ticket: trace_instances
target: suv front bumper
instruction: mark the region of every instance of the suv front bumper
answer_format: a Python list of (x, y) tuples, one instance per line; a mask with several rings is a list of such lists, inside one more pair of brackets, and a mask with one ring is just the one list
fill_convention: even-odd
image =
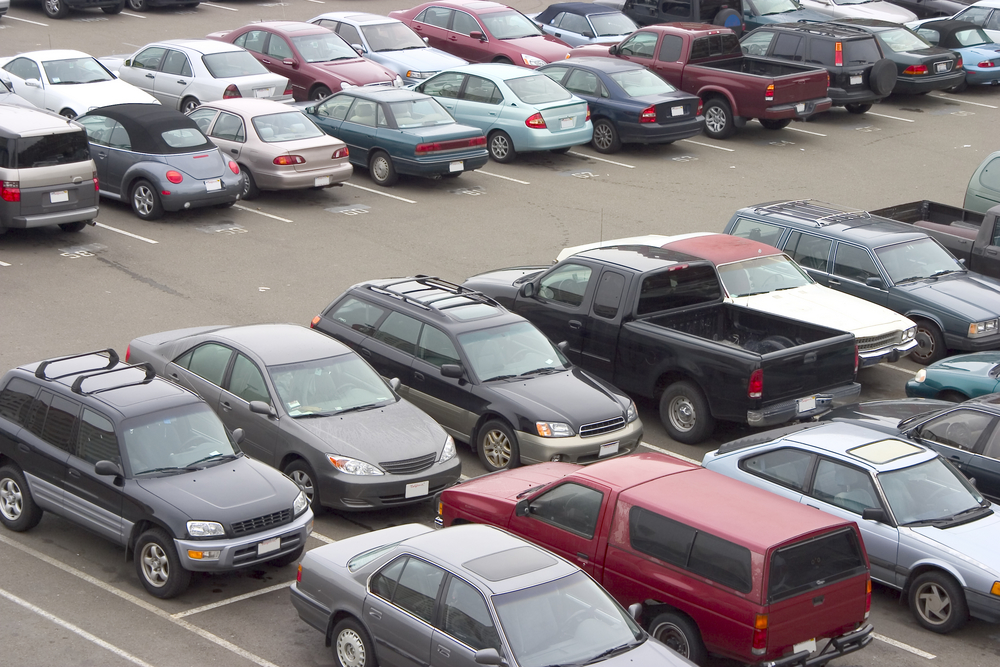
[[(856, 401), (860, 394), (861, 386), (857, 381), (830, 390), (819, 392), (813, 395), (792, 399), (766, 406), (758, 410), (747, 410), (747, 423), (753, 427), (769, 426), (783, 423), (797, 419), (807, 419), (820, 414), (834, 407)], [(808, 401), (813, 398), (815, 402), (813, 409), (799, 411), (800, 401)]]
[[(244, 567), (271, 560), (291, 552), (303, 546), (313, 527), (313, 512), (308, 508), (304, 513), (291, 522), (268, 530), (232, 539), (188, 540), (175, 539), (174, 543), (183, 568), (192, 571), (225, 571)], [(210, 551), (220, 551), (219, 557), (211, 560), (191, 558), (189, 551), (205, 552)], [(280, 539), (279, 549), (260, 554), (261, 544), (276, 538)]]

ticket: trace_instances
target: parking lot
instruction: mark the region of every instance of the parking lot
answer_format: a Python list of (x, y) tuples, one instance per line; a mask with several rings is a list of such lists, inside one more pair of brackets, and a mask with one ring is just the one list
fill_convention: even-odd
[[(424, 273), (459, 282), (476, 273), (504, 266), (550, 263), (562, 247), (624, 236), (721, 230), (737, 208), (765, 201), (810, 198), (870, 209), (925, 198), (960, 206), (969, 177), (986, 155), (999, 148), (1000, 88), (972, 88), (962, 93), (889, 98), (862, 116), (839, 109), (773, 132), (752, 121), (725, 142), (699, 136), (667, 146), (630, 147), (608, 158), (583, 145), (565, 154), (524, 154), (511, 164), (488, 163), (482, 170), (442, 181), (403, 177), (394, 188), (380, 188), (360, 168), (343, 188), (269, 194), (226, 210), (210, 208), (174, 214), (152, 223), (138, 220), (124, 204), (103, 200), (97, 225), (73, 234), (54, 228), (8, 231), (0, 240), (0, 371), (41, 358), (111, 347), (123, 354), (128, 341), (142, 334), (198, 325), (285, 322), (305, 324), (350, 284), (373, 278)], [(34, 665), (334, 665), (321, 635), (298, 620), (287, 598), (295, 567), (254, 569), (221, 576), (195, 575), (190, 589), (178, 599), (162, 601), (146, 595), (124, 550), (49, 514), (29, 533), (0, 532), (0, 639), (5, 664)], [(0, 57), (37, 49), (74, 48), (96, 55), (129, 54), (155, 40), (203, 35), (258, 20), (306, 20), (323, 12), (352, 9), (383, 14), (417, 4), (398, 0), (212, 1), (188, 10), (158, 10), (109, 16), (98, 10), (74, 12), (62, 22), (48, 19), (36, 1), (12, 0), (9, 14), (0, 21)], [(875, 586), (872, 617), (879, 640), (835, 665), (996, 665), (1000, 651), (1000, 629), (976, 620), (948, 637), (920, 630), (895, 592)], [(373, 513), (318, 515), (309, 548), (389, 525), (434, 520), (430, 501), (407, 508)], [(639, 403), (648, 447), (696, 459), (742, 430), (721, 428), (712, 442), (690, 447), (670, 441), (660, 425), (654, 405)], [(899, 397), (916, 366), (907, 361), (862, 371), (863, 399)], [(476, 457), (459, 445), (466, 477), (484, 473)], [(518, 0), (508, 3), (526, 13), (540, 11), (548, 2)]]

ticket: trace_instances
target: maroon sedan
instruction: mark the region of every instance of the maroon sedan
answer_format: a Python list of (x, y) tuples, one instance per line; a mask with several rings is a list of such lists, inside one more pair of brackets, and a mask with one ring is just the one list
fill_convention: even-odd
[(513, 64), (533, 68), (564, 59), (570, 48), (565, 42), (543, 33), (533, 22), (519, 12), (505, 5), (481, 0), (445, 0), (426, 3), (408, 10), (391, 12), (389, 16), (404, 22), (428, 41), (429, 45), (473, 62), (495, 62)]
[(296, 101), (322, 99), (344, 88), (380, 84), (402, 86), (402, 80), (396, 73), (362, 57), (338, 35), (329, 29), (305, 22), (275, 21), (251, 24), (231, 31), (211, 33), (208, 38), (234, 44), (248, 50), (269, 70), (288, 78)]

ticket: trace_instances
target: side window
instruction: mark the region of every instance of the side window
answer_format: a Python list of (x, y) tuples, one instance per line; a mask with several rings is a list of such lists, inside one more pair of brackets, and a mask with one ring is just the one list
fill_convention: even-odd
[(809, 46), (809, 56), (805, 62), (827, 66), (835, 66), (836, 61), (834, 41), (830, 40), (812, 39)]
[(636, 313), (641, 315), (713, 301), (722, 298), (721, 287), (713, 267), (709, 265), (696, 265), (681, 269), (667, 270), (650, 275), (642, 280)]
[(775, 33), (770, 31), (765, 31), (755, 30), (741, 41), (741, 49), (745, 55), (760, 56), (766, 55), (774, 37)]
[(419, 321), (398, 312), (392, 312), (382, 323), (374, 335), (374, 338), (414, 356), (416, 352), (416, 345), (421, 325)]
[(117, 122), (115, 122), (112, 129), (108, 143), (109, 146), (113, 148), (125, 150), (131, 150), (131, 145), (128, 133), (124, 126)]
[(242, 354), (237, 353), (229, 383), (229, 391), (247, 402), (258, 400), (270, 403), (270, 399), (262, 373), (252, 361)]
[(80, 422), (79, 435), (79, 457), (90, 463), (95, 463), (101, 460), (108, 460), (116, 463), (120, 461), (119, 446), (112, 422), (103, 416), (85, 408)]
[(992, 432), (991, 426), (995, 417), (978, 411), (961, 409), (954, 411), (925, 423), (919, 430), (920, 437), (968, 451), (972, 451), (982, 437), (984, 432), (988, 433)]
[(252, 30), (241, 36), (240, 39), (245, 39), (244, 43), (239, 45), (250, 51), (258, 53), (262, 53), (267, 39), (268, 33), (262, 30)]
[(481, 77), (470, 75), (464, 91), (461, 96), (462, 99), (473, 102), (492, 104), (496, 103), (494, 100), (498, 92), (497, 87), (492, 81)]
[(449, 98), (458, 98), (460, 90), (466, 75), (459, 73), (445, 73), (435, 77), (424, 84), (420, 90), (425, 94), (438, 97)]
[(502, 651), (499, 637), (485, 600), (480, 592), (468, 583), (453, 576), (450, 580), (447, 593), (444, 599), (441, 629), (446, 633), (475, 650), (494, 648), (498, 651)]
[(213, 121), (218, 113), (216, 110), (202, 107), (189, 114), (189, 116), (198, 126), (202, 133), (208, 135)]
[(925, 28), (920, 28), (916, 30), (917, 34), (933, 45), (937, 45), (940, 40), (940, 33), (936, 30)]
[(591, 31), (590, 26), (586, 18), (577, 14), (569, 13), (565, 13), (559, 25), (561, 29), (579, 34), (590, 33)]
[(80, 118), (76, 121), (80, 123), (84, 126), (89, 142), (100, 145), (108, 145), (111, 132), (115, 123), (110, 119), (104, 116), (85, 116)]
[(602, 85), (597, 75), (592, 72), (580, 69), (574, 69), (567, 81), (565, 87), (572, 92), (593, 97), (601, 97)]
[(689, 570), (706, 578), (743, 593), (749, 593), (753, 586), (750, 551), (745, 547), (704, 532), (698, 531), (689, 558)]
[(475, 18), (469, 14), (461, 11), (454, 11), (454, 17), (453, 24), (451, 29), (455, 32), (468, 36), (470, 33), (475, 31), (484, 32), (483, 29)]
[(638, 57), (653, 58), (655, 52), (657, 37), (656, 33), (646, 32), (638, 32), (623, 42), (619, 48), (619, 52), (625, 55), (629, 55)]
[(311, 22), (315, 24), (320, 26), (325, 27), (336, 32), (340, 31), (339, 30), (340, 22), (328, 19), (319, 19)]
[(385, 309), (350, 296), (325, 315), (327, 317), (368, 335), (374, 332), (374, 326), (385, 313)]
[(775, 225), (747, 218), (739, 218), (730, 233), (735, 236), (761, 242), (769, 245), (776, 246), (784, 230), (782, 227)]
[(277, 35), (272, 33), (267, 45), (266, 54), (275, 58), (280, 59), (292, 58), (293, 54), (291, 48), (285, 40)]
[(166, 49), (161, 47), (151, 47), (136, 55), (132, 60), (131, 67), (150, 70), (155, 70), (159, 69), (160, 63), (166, 52)]
[(373, 594), (386, 600), (391, 601), (393, 595), (400, 575), (407, 561), (407, 557), (400, 557), (390, 563), (372, 577), (370, 583), (370, 590)]
[(568, 263), (557, 269), (543, 278), (539, 283), (538, 294), (540, 298), (575, 307), (581, 305), (586, 289), (591, 277), (592, 269), (582, 265)]
[(347, 122), (351, 122), (367, 126), (374, 127), (376, 123), (376, 103), (362, 99), (356, 99), (345, 120)]
[(676, 62), (680, 60), (683, 43), (683, 39), (679, 36), (673, 35), (664, 35), (659, 49), (658, 60), (665, 62)]
[(691, 18), (692, 16), (690, 0), (665, 0), (661, 3), (660, 12), (673, 17), (678, 17)]
[(396, 586), (392, 601), (393, 603), (429, 623), (433, 620), (435, 604), (445, 572), (439, 568), (422, 560), (410, 557), (407, 562)]
[(799, 61), (803, 60), (804, 49), (803, 38), (799, 35), (786, 33), (778, 35), (772, 55), (777, 58)]
[(531, 516), (589, 539), (593, 538), (596, 528), (604, 495), (600, 491), (575, 483), (562, 484), (533, 500), (529, 509)]
[(437, 27), (447, 29), (449, 24), (452, 11), (451, 9), (440, 7), (429, 7), (421, 14), (415, 20)]
[(389, 125), (386, 118), (384, 110), (382, 105), (377, 105), (377, 127), (388, 127)]
[(967, 21), (982, 27), (984, 26), (991, 11), (989, 7), (972, 7), (967, 10), (953, 17), (958, 20)]
[(166, 57), (163, 63), (162, 71), (166, 73), (190, 77), (192, 73), (187, 57), (181, 52), (168, 49)]
[(567, 16), (566, 12), (561, 12), (557, 14), (547, 24), (555, 27), (559, 27), (562, 20)]
[(437, 367), (447, 364), (459, 364), (460, 360), (455, 346), (446, 334), (433, 326), (425, 325), (421, 331), (417, 352), (417, 356), (427, 362)]
[(788, 448), (782, 448), (744, 459), (740, 463), (740, 467), (750, 473), (799, 491), (804, 491), (809, 473), (813, 460), (813, 455), (804, 451)]
[(208, 343), (200, 346), (179, 357), (175, 363), (185, 368), (206, 380), (216, 385), (221, 386), (232, 352), (230, 348), (214, 343)]
[(709, 57), (710, 53), (709, 37), (704, 37), (693, 40), (689, 62), (691, 62)]
[(561, 84), (569, 68), (564, 66), (549, 66), (543, 72), (544, 74), (554, 81)]
[(317, 107), (317, 116), (324, 117), (332, 118), (336, 120), (344, 120), (355, 98), (345, 95), (340, 95), (330, 98)]
[(36, 63), (26, 58), (17, 58), (12, 61), (3, 67), (3, 69), (20, 78), (25, 80), (30, 79), (41, 79), (39, 68)]
[(640, 507), (632, 507), (629, 516), (629, 537), (632, 548), (660, 560), (683, 568), (687, 566), (688, 557), (696, 532), (694, 528)]
[(868, 474), (859, 469), (826, 459), (821, 459), (818, 465), (811, 495), (821, 501), (826, 502), (856, 514), (861, 514), (865, 508), (881, 508), (872, 480)]
[(1000, 30), (1000, 11), (994, 9), (993, 13), (987, 21), (984, 27), (987, 30)]
[(32, 400), (31, 404), (28, 408), (28, 414), (23, 426), (29, 431), (35, 435), (41, 437), (46, 415), (53, 398), (53, 393), (46, 391), (42, 391), (37, 397)]
[(625, 276), (612, 271), (604, 271), (600, 278), (594, 298), (593, 313), (599, 317), (611, 319), (616, 317), (620, 307), (625, 281)]
[(80, 404), (59, 396), (54, 396), (49, 407), (41, 434), (43, 439), (57, 447), (68, 452), (73, 451), (79, 423)]
[(362, 45), (363, 42), (357, 28), (352, 25), (341, 23), (337, 33), (350, 45)]
[(1000, 429), (994, 430), (993, 434), (989, 441), (984, 446), (982, 454), (987, 457), (995, 459), (1000, 459)]
[(799, 232), (792, 232), (786, 241), (784, 247), (785, 252), (804, 268), (827, 272), (828, 268), (828, 260), (832, 244), (831, 240)]
[(840, 242), (838, 246), (835, 257), (834, 273), (848, 279), (863, 283), (870, 277), (880, 277), (878, 270), (867, 249), (858, 246), (850, 245)]
[(25, 426), (33, 399), (38, 392), (38, 386), (20, 378), (12, 378), (5, 388), (0, 393), (0, 415), (14, 423)]

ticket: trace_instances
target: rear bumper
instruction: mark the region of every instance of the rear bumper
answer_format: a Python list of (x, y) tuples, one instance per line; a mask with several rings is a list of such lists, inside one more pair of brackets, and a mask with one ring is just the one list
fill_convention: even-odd
[(894, 346), (890, 346), (873, 350), (868, 350), (863, 352), (859, 352), (859, 361), (862, 368), (869, 367), (884, 362), (894, 362), (907, 355), (918, 346), (916, 339), (911, 340)]
[(966, 82), (971, 85), (1000, 85), (1000, 68), (986, 71), (966, 71)]
[(867, 88), (857, 90), (849, 92), (843, 89), (830, 87), (827, 92), (833, 102), (833, 106), (844, 106), (848, 104), (868, 104), (877, 102), (884, 97)]
[[(856, 401), (861, 392), (861, 384), (854, 382), (829, 390), (818, 392), (811, 396), (805, 396), (770, 405), (758, 410), (748, 410), (746, 417), (749, 426), (758, 427), (780, 424), (796, 419), (807, 419), (822, 413), (834, 407)], [(815, 408), (808, 410), (799, 411), (799, 401), (811, 399), (815, 397)]]
[(959, 69), (942, 75), (934, 75), (926, 77), (918, 76), (902, 78), (898, 78), (893, 90), (897, 94), (919, 94), (949, 88), (961, 84), (965, 77), (964, 70)]
[(99, 211), (99, 206), (87, 207), (44, 214), (12, 217), (10, 221), (2, 226), (10, 228), (33, 228), (82, 221), (89, 221), (95, 219)]
[(857, 651), (868, 645), (873, 639), (873, 627), (870, 623), (861, 628), (833, 639), (821, 651), (814, 655), (804, 651), (772, 661), (761, 663), (760, 667), (821, 667), (834, 659)]
[(416, 158), (406, 158), (392, 157), (393, 163), (399, 173), (418, 176), (434, 176), (443, 174), (452, 173), (451, 164), (458, 162), (462, 162), (462, 168), (454, 170), (458, 172), (469, 171), (481, 168), (489, 161), (489, 155), (486, 149), (473, 152), (465, 151), (456, 153)]
[[(522, 463), (537, 463), (549, 461), (556, 455), (560, 455), (562, 461), (585, 464), (629, 453), (635, 450), (642, 438), (643, 430), (641, 420), (637, 419), (623, 428), (598, 436), (582, 438), (578, 435), (559, 438), (545, 438), (518, 430), (517, 435)], [(617, 443), (617, 449), (602, 458), (600, 455), (601, 446)]]
[(301, 620), (321, 632), (326, 633), (329, 622), (331, 611), (314, 599), (301, 591), (298, 582), (293, 582), (290, 588), (291, 601), (293, 606), (297, 611)]
[(583, 127), (563, 131), (553, 132), (546, 130), (529, 130), (530, 134), (511, 135), (516, 152), (524, 152), (559, 149), (586, 144), (592, 140), (593, 128), (591, 122), (587, 121)]
[[(353, 172), (353, 166), (345, 159), (343, 163), (332, 165), (326, 168), (319, 168), (306, 171), (295, 171), (277, 170), (252, 173), (259, 188), (263, 190), (285, 190), (324, 187), (340, 184), (350, 178)], [(317, 179), (328, 179), (321, 184), (317, 186)]]
[(622, 143), (644, 143), (648, 144), (667, 143), (691, 137), (701, 133), (704, 128), (704, 116), (696, 116), (685, 119), (664, 124), (658, 123), (619, 123), (617, 126)]
[(833, 104), (833, 102), (830, 97), (825, 97), (788, 104), (774, 106), (765, 110), (763, 118), (769, 120), (795, 119), (793, 118), (805, 119), (815, 114), (829, 110)]

